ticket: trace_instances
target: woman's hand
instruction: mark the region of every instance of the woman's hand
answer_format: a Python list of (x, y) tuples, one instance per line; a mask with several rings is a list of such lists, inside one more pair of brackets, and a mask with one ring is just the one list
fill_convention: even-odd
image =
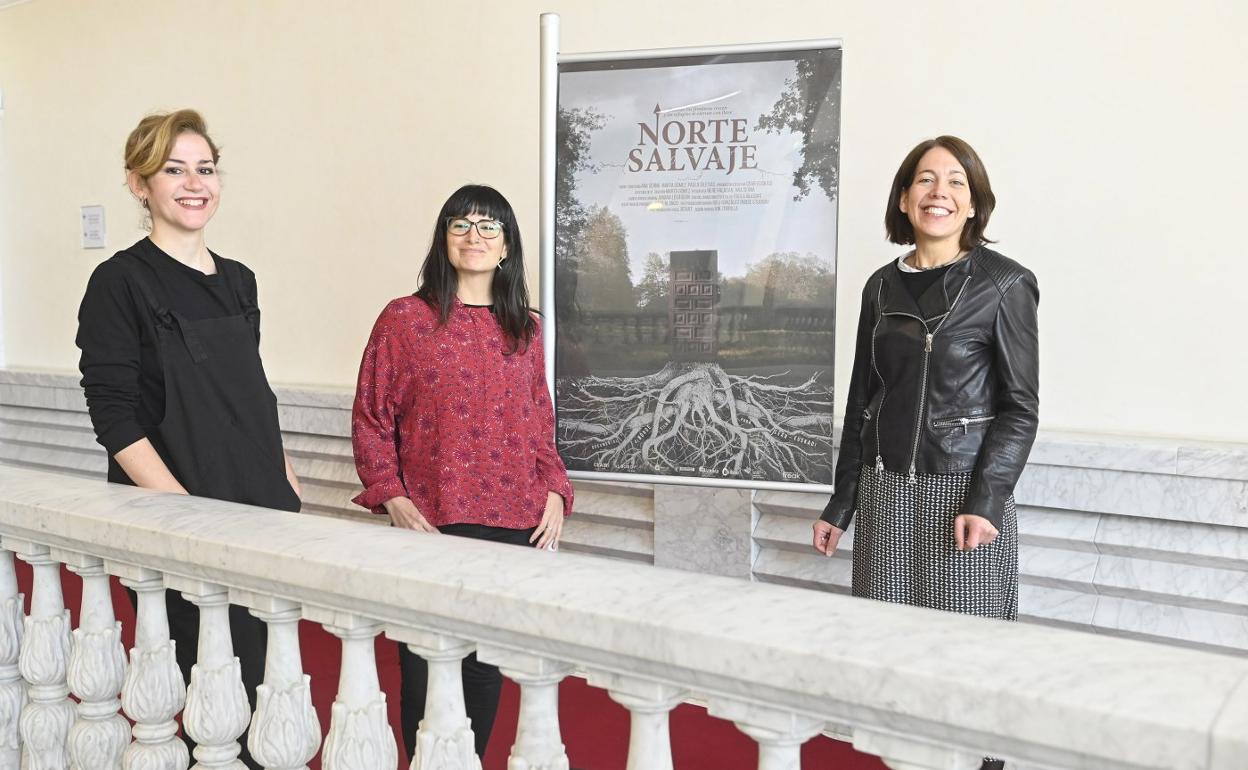
[(395, 526), (428, 533), (439, 534), (438, 530), (427, 521), (409, 497), (394, 497), (384, 502), (383, 505)]
[(956, 546), (959, 551), (970, 551), (981, 545), (987, 545), (994, 541), (1000, 532), (985, 518), (977, 515), (963, 514), (956, 516), (954, 524), (954, 535)]
[(536, 548), (540, 549), (548, 547), (552, 550), (557, 550), (562, 531), (564, 516), (565, 504), (562, 496), (553, 491), (548, 493), (548, 497), (542, 519), (529, 540), (532, 544), (536, 540)]
[(813, 543), (815, 550), (829, 557), (835, 553), (844, 531), (819, 518), (813, 523)]

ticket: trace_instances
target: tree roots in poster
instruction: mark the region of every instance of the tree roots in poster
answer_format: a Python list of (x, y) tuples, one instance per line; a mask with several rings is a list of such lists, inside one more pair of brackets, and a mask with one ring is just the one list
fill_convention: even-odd
[(706, 475), (710, 472), (723, 477), (825, 483), (830, 474), (831, 455), (832, 387), (819, 382), (816, 375), (795, 386), (776, 383), (787, 374), (744, 376), (731, 375), (714, 363), (669, 363), (657, 373), (642, 377), (588, 377), (560, 381), (560, 411), (559, 428), (561, 451), (572, 467), (609, 472), (643, 472)]

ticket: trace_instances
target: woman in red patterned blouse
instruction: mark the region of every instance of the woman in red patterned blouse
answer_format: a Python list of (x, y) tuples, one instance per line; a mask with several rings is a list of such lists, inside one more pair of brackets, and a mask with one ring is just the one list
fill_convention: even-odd
[[(554, 444), (554, 414), (546, 383), (540, 323), (529, 308), (519, 227), (508, 200), (489, 186), (467, 185), (455, 192), (442, 207), (422, 270), (422, 285), (415, 295), (392, 300), (377, 319), (362, 359), (352, 417), (352, 437), (357, 471), (365, 488), (353, 501), (377, 513), (388, 513), (396, 526), (433, 534), (441, 533), (556, 549), (565, 517), (571, 510), (574, 493)], [(497, 668), (476, 661), (475, 654), (463, 661), (466, 708), (474, 730), (477, 755), (485, 755), (502, 680)], [(424, 661), (400, 644), (403, 734), (409, 756), (413, 754), (416, 727), (423, 716), (427, 673)]]

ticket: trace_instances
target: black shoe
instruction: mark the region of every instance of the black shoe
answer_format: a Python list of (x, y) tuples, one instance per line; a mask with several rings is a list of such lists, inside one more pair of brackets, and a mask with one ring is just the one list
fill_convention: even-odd
[(1004, 760), (985, 758), (982, 763), (980, 770), (1004, 770)]

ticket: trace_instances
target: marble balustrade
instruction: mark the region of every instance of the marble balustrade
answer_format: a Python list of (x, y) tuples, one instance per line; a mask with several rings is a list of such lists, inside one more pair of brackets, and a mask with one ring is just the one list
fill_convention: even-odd
[[(1043, 432), (1018, 488), (1021, 537), (1021, 614), (1025, 621), (1241, 654), (1248, 653), (1248, 446), (1165, 439)], [(852, 530), (837, 557), (825, 560), (809, 548), (810, 525), (827, 498), (820, 495), (577, 481), (577, 514), (566, 523), (564, 549), (616, 559), (836, 592), (848, 591), (853, 541)], [(0, 462), (98, 477), (104, 472), (104, 454), (93, 438), (76, 375), (0, 369)], [(349, 442), (349, 389), (278, 387), (277, 391), (286, 445), (305, 487), (305, 512), (377, 522), (349, 501), (358, 489)]]
[[(171, 720), (185, 704), (184, 722), (197, 740), (196, 767), (237, 769), (238, 737), (250, 720), (249, 748), (271, 768), (304, 768), (319, 747), (326, 770), (394, 768), (397, 754), (378, 681), (372, 641), (379, 633), (408, 644), (431, 661), (430, 705), (412, 768), (476, 768), (455, 678), (459, 662), (472, 649), (522, 684), (519, 728), (509, 768), (568, 768), (557, 720), (557, 682), (571, 674), (582, 675), (632, 712), (629, 768), (671, 768), (666, 716), (675, 704), (694, 697), (758, 742), (761, 769), (799, 768), (799, 745), (822, 730), (844, 736), (898, 770), (975, 769), (985, 752), (1008, 759), (1012, 768), (1239, 770), (1248, 765), (1248, 658), (1027, 624), (1010, 624), (720, 576), (696, 574), (580, 554), (543, 552), (110, 485), (69, 475), (0, 464), (0, 767), (46, 768), (186, 768), (190, 761)], [(329, 733), (320, 742), (292, 625), (299, 617), (322, 624), (343, 641), (342, 668)], [(269, 656), (257, 713), (248, 715), (229, 644), (226, 603), (245, 605), (271, 625)], [(202, 608), (198, 662), (187, 693), (173, 661), (161, 590), (177, 588)], [(105, 575), (117, 575), (139, 595), (136, 647), (121, 659), (114, 618), (101, 585)], [(61, 563), (84, 576), (79, 628), (71, 630), (58, 579)], [(30, 614), (22, 619), (13, 556), (34, 567)], [(131, 735), (116, 739), (118, 693), (121, 707), (134, 722)], [(87, 732), (107, 739), (74, 740)]]

